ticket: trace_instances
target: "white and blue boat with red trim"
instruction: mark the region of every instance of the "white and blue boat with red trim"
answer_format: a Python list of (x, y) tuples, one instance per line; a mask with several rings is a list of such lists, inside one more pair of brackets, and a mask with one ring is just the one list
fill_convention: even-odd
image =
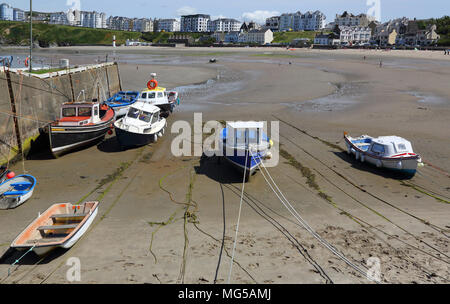
[(414, 175), (418, 167), (422, 165), (422, 161), (420, 155), (414, 153), (411, 142), (403, 138), (396, 136), (389, 136), (373, 137), (366, 135), (354, 138), (345, 133), (344, 136), (348, 154), (355, 156), (356, 160), (358, 160), (372, 164), (379, 168), (385, 168), (398, 171), (410, 175)]
[(16, 208), (24, 203), (32, 196), (34, 189), (36, 185), (36, 180), (33, 176), (29, 175), (20, 175), (15, 177), (7, 179), (0, 184), (0, 210), (12, 209)]
[(273, 145), (273, 143), (264, 131), (264, 123), (252, 121), (244, 122), (228, 122), (226, 128), (223, 129), (220, 135), (219, 146), (219, 159), (224, 158), (242, 173), (245, 173), (245, 181), (248, 182), (251, 176), (255, 174), (257, 169), (261, 164), (263, 160), (272, 158), (270, 150)]
[(138, 99), (140, 94), (138, 91), (121, 91), (117, 93), (112, 97), (106, 100), (104, 103), (114, 110), (115, 116), (116, 119), (120, 118), (126, 115), (131, 105), (135, 103)]

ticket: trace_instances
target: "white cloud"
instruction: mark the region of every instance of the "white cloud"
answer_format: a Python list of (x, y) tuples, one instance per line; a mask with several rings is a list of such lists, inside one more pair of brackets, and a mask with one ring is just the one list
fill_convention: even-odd
[(197, 10), (198, 9), (189, 6), (185, 6), (180, 8), (176, 11), (176, 12), (178, 16), (187, 15), (196, 14)]
[(254, 21), (258, 23), (263, 23), (265, 24), (267, 18), (274, 16), (280, 15), (281, 14), (277, 11), (257, 10), (253, 12), (247, 12), (243, 13), (242, 17), (244, 21)]

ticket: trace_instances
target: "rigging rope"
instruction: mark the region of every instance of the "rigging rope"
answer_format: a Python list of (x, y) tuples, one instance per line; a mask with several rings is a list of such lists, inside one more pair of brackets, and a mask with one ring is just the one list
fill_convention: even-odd
[[(231, 260), (230, 269), (228, 277), (228, 284), (230, 284), (232, 271), (234, 261), (235, 253), (236, 248), (240, 222), (241, 214), (242, 209), (244, 192), (245, 188), (245, 184), (246, 180), (248, 155), (250, 151), (246, 152), (246, 160), (244, 166), (244, 171), (242, 188), (239, 211), (237, 223), (235, 238), (233, 248)], [(250, 163), (250, 168), (251, 166), (251, 161)], [(249, 174), (250, 176), (250, 171)]]

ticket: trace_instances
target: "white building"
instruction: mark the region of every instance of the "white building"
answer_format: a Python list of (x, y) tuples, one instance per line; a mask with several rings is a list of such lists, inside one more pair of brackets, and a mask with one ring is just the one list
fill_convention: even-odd
[(12, 21), (14, 20), (13, 13), (13, 7), (6, 3), (2, 3), (1, 5), (0, 3), (0, 20), (7, 20)]
[(254, 29), (256, 30), (251, 30), (247, 33), (243, 34), (247, 36), (245, 42), (252, 43), (256, 43), (260, 45), (262, 45), (270, 43), (273, 41), (273, 32), (269, 29), (262, 29), (258, 30)]
[(337, 14), (335, 20), (335, 24), (339, 26), (354, 26), (367, 27), (371, 22), (376, 21), (376, 17), (372, 16), (366, 14), (354, 15), (346, 11), (341, 15)]
[(20, 9), (14, 8), (13, 11), (13, 20), (16, 21), (25, 21), (25, 13), (24, 11)]
[(181, 26), (180, 21), (179, 21), (176, 19), (160, 19), (158, 20), (157, 21), (157, 29), (158, 31), (173, 32), (178, 32), (181, 30)]
[(85, 11), (81, 11), (80, 14), (80, 26), (84, 27), (93, 28), (106, 28), (107, 26), (106, 14), (104, 13), (99, 13), (95, 11), (91, 12)]
[(50, 18), (49, 22), (50, 24), (69, 25), (69, 22), (67, 17), (67, 13), (63, 12), (57, 12), (53, 13), (50, 13)]
[(319, 45), (339, 45), (340, 43), (340, 39), (333, 33), (329, 34), (325, 34), (321, 33), (321, 34), (316, 35), (314, 40), (314, 44)]
[(153, 32), (154, 28), (154, 24), (152, 19), (142, 18), (140, 19), (134, 19), (133, 22), (133, 31), (138, 32)]
[(340, 28), (339, 26), (340, 32), (340, 39), (341, 43), (348, 43), (352, 44), (367, 43), (371, 40), (372, 32), (371, 28), (367, 27), (351, 26), (353, 27), (345, 26), (341, 26)]
[(133, 29), (133, 20), (129, 18), (116, 16), (114, 16), (109, 17), (106, 23), (107, 23), (107, 27), (110, 29), (124, 31), (132, 31)]
[(325, 28), (325, 21), (326, 17), (323, 13), (319, 11), (311, 12), (309, 11), (303, 14), (299, 11), (295, 13), (285, 13), (280, 16), (280, 21), (279, 25), (280, 31), (316, 31)]
[(239, 30), (242, 25), (242, 23), (235, 19), (223, 18), (222, 18), (212, 21), (210, 20), (208, 23), (208, 31), (211, 32), (226, 32), (239, 31)]
[(201, 14), (198, 14), (194, 15), (189, 15), (181, 16), (181, 32), (207, 32), (208, 30), (208, 23), (211, 19), (209, 15)]

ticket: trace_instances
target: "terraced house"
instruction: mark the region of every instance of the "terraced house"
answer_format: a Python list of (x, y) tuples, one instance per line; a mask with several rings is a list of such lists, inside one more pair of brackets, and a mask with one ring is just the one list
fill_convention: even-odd
[[(319, 11), (311, 12), (309, 11), (304, 14), (299, 11), (295, 13), (285, 13), (280, 16), (279, 27), (279, 31), (317, 31), (325, 27), (325, 21), (326, 17), (323, 13)], [(266, 19), (266, 24), (268, 21)]]

